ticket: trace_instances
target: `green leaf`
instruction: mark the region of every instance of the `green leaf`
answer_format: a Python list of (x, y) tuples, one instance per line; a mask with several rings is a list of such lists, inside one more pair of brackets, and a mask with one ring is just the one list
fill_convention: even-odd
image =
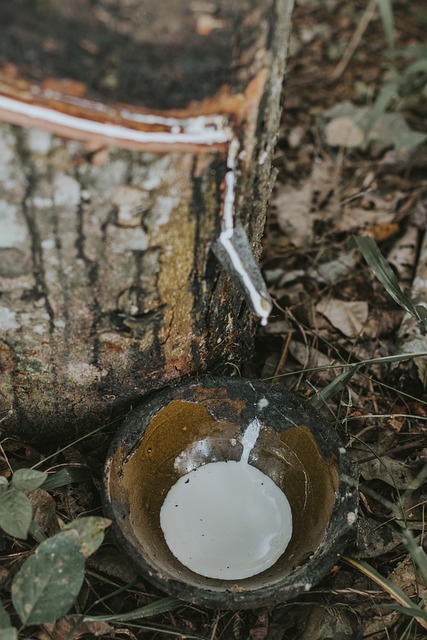
[(3, 477), (5, 476), (0, 476), (0, 493), (8, 488), (9, 484), (7, 478)]
[(0, 600), (0, 629), (5, 629), (9, 627), (10, 627), (11, 622), (10, 621), (10, 617), (4, 606), (2, 602)]
[(386, 290), (396, 303), (416, 318), (424, 330), (427, 330), (427, 319), (424, 305), (415, 305), (404, 293), (400, 287), (396, 275), (381, 253), (377, 245), (373, 239), (369, 237), (360, 237), (352, 236), (349, 243), (349, 248), (358, 247), (369, 266)]
[(43, 489), (50, 491), (68, 484), (90, 480), (92, 476), (89, 469), (85, 465), (73, 466), (69, 465), (58, 470), (47, 477), (42, 486)]
[(81, 517), (64, 526), (62, 530), (65, 531), (76, 531), (78, 534), (78, 539), (83, 556), (86, 558), (93, 554), (103, 542), (105, 529), (111, 524), (111, 520), (105, 518), (94, 516), (89, 516), (87, 517)]
[(424, 142), (427, 138), (427, 134), (417, 131), (411, 131), (403, 133), (396, 138), (394, 147), (398, 150), (412, 149)]
[(165, 597), (154, 602), (124, 614), (100, 616), (85, 616), (83, 621), (116, 622), (123, 622), (141, 619), (174, 610), (183, 604), (182, 600), (172, 597)]
[(0, 527), (8, 534), (17, 538), (26, 539), (31, 522), (32, 516), (32, 508), (29, 498), (23, 493), (13, 488), (7, 490), (0, 493)]
[(48, 474), (47, 473), (28, 468), (24, 468), (18, 470), (13, 474), (11, 482), (11, 486), (20, 491), (26, 492), (36, 489), (42, 485), (47, 478)]
[(10, 617), (4, 606), (0, 600), (0, 640), (17, 640), (17, 630), (13, 627), (11, 627)]
[(422, 73), (427, 73), (427, 57), (423, 57), (410, 64), (404, 69), (403, 74), (404, 78), (415, 74)]
[(23, 624), (32, 625), (53, 622), (67, 613), (71, 607), (80, 590), (84, 577), (84, 559), (82, 555), (76, 533), (72, 531), (62, 531), (40, 544), (33, 556), (26, 559), (13, 581), (11, 591), (13, 604)]
[(12, 627), (9, 627), (4, 629), (0, 629), (0, 640), (17, 640), (18, 638), (18, 633), (16, 628)]

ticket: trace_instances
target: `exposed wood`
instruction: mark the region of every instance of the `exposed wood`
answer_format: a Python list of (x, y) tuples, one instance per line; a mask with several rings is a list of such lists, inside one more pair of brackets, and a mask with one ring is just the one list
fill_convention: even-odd
[[(232, 138), (238, 142), (235, 209), (258, 255), (267, 199), (272, 186), (271, 159), (278, 127), (281, 90), (292, 3), (285, 0), (244, 2), (230, 9), (225, 2), (191, 3), (142, 3), (129, 0), (120, 2), (77, 0), (67, 3), (18, 0), (14, 5), (0, 7), (0, 116), (11, 123), (0, 127), (0, 291), (1, 354), (0, 411), (14, 414), (0, 426), (27, 438), (71, 439), (78, 433), (91, 430), (147, 393), (183, 376), (209, 370), (223, 372), (250, 360), (253, 322), (242, 297), (219, 268), (210, 248), (219, 235), (226, 191), (227, 153)], [(83, 127), (67, 129), (28, 114), (22, 120), (3, 106), (11, 99), (22, 105), (36, 106), (91, 123), (106, 124), (130, 131), (130, 139), (88, 133)], [(107, 23), (110, 40), (125, 57), (116, 61), (117, 86), (102, 85), (99, 74), (108, 48), (99, 35)], [(82, 67), (69, 58), (78, 36), (84, 60), (96, 59), (90, 75), (79, 77)], [(148, 84), (135, 72), (123, 83), (119, 72), (128, 61), (134, 53)], [(190, 132), (199, 135), (201, 122), (218, 142), (189, 141), (181, 137)], [(132, 132), (176, 136), (176, 140), (131, 141)], [(129, 49), (121, 47), (121, 32), (125, 31)], [(52, 21), (35, 19), (50, 14)], [(212, 65), (221, 72), (213, 78)], [(154, 90), (160, 78), (163, 90)], [(95, 56), (97, 45), (103, 53)]]
[[(0, 43), (0, 116), (7, 121), (23, 126), (44, 126), (58, 134), (80, 139), (114, 143), (130, 148), (156, 144), (137, 133), (164, 134), (172, 129), (188, 136), (188, 119), (198, 117), (202, 120), (192, 124), (193, 131), (204, 127), (225, 132), (208, 144), (222, 145), (230, 139), (229, 122), (241, 123), (250, 118), (263, 93), (268, 69), (266, 43), (274, 2), (270, 0), (263, 2), (240, 2), (231, 9), (224, 0), (203, 3), (174, 0), (162, 8), (154, 1), (127, 0), (119, 3), (78, 0), (67, 3), (18, 0), (12, 5), (0, 3), (1, 38)], [(119, 130), (101, 133), (93, 123), (129, 129), (127, 138), (120, 137)], [(159, 135), (157, 149), (164, 152), (167, 148)], [(183, 121), (169, 125), (171, 118)], [(57, 118), (52, 118), (52, 110), (57, 111)]]
[(12, 3), (1, 2), (0, 23), (2, 27), (0, 54), (11, 75), (14, 69), (19, 77), (55, 90), (59, 79), (69, 86), (63, 93), (108, 102), (124, 102), (162, 111), (184, 109), (191, 103), (199, 103), (220, 93), (226, 85), (236, 94), (243, 92), (256, 72), (264, 63), (266, 37), (270, 28), (273, 1), (242, 0), (231, 5), (227, 0), (190, 1), (168, 0), (167, 4), (152, 0), (72, 0), (66, 3), (55, 0), (16, 0)]

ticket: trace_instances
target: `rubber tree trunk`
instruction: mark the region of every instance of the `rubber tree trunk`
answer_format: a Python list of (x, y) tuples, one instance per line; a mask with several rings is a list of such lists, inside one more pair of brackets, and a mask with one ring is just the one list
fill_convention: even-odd
[(227, 241), (233, 234), (232, 224), (242, 225), (258, 257), (267, 201), (273, 182), (271, 162), (278, 127), (292, 0), (267, 0), (188, 2), (72, 0), (68, 2), (18, 0), (0, 5), (0, 329), (0, 412), (6, 418), (0, 426), (7, 432), (29, 439), (68, 440), (103, 423), (150, 391), (190, 374), (208, 371), (227, 373), (251, 358), (254, 320), (242, 291), (256, 312), (256, 302), (244, 282), (236, 288), (211, 251), (216, 242), (232, 275), (240, 268)]

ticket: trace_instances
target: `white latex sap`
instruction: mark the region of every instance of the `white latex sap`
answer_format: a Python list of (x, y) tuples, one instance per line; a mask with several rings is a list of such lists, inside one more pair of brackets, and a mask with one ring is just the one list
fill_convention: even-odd
[(258, 420), (254, 420), (248, 427), (242, 440), (243, 452), (240, 462), (233, 461), (209, 463), (181, 477), (169, 491), (163, 504), (160, 515), (161, 527), (170, 550), (183, 565), (202, 576), (232, 580), (241, 579), (255, 575), (271, 567), (285, 551), (292, 535), (292, 516), (289, 503), (285, 495), (269, 477), (248, 463), (249, 454), (256, 441), (260, 426)]

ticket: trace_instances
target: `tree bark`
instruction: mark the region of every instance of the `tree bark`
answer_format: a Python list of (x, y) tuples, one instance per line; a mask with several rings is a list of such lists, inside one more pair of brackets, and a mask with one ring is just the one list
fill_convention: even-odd
[[(273, 181), (271, 160), (279, 123), (281, 91), (292, 4), (290, 0), (246, 0), (231, 8), (222, 0), (189, 4), (181, 0), (165, 3), (123, 0), (119, 2), (80, 0), (69, 2), (20, 0), (0, 6), (0, 215), (1, 224), (0, 249), (0, 408), (4, 431), (29, 439), (69, 440), (102, 424), (137, 401), (140, 396), (187, 375), (207, 371), (225, 373), (251, 358), (253, 325), (246, 302), (212, 255), (211, 248), (221, 233), (234, 191), (234, 216), (243, 226), (258, 257), (266, 205)], [(236, 178), (231, 190), (229, 172)]]

